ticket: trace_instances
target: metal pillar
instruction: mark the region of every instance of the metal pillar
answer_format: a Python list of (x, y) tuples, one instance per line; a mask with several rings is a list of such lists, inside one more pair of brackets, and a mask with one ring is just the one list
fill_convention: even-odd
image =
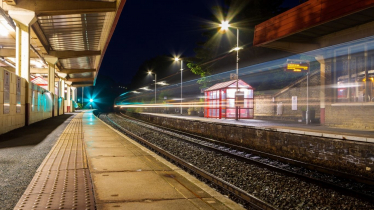
[(67, 86), (67, 113), (70, 113), (71, 111), (71, 87), (69, 86)]
[(45, 59), (48, 65), (48, 91), (51, 93), (55, 94), (55, 64), (57, 63), (58, 59), (57, 57), (47, 56), (49, 57), (45, 57)]
[(308, 117), (309, 113), (309, 71), (308, 69), (307, 76), (307, 101), (306, 116), (306, 123), (308, 126), (309, 122), (309, 115)]
[(61, 92), (60, 96), (64, 101), (65, 97), (65, 82), (62, 78), (60, 81), (61, 84), (60, 89), (61, 87), (60, 94)]
[(83, 98), (84, 94), (84, 87), (82, 87), (82, 110), (84, 107), (84, 100), (83, 102), (84, 96)]
[(182, 109), (183, 99), (183, 93), (182, 95), (183, 91), (183, 60), (181, 60), (181, 70), (180, 68), (181, 72), (181, 99), (180, 108), (180, 112), (181, 116), (183, 114), (182, 111), (183, 113)]
[[(236, 65), (236, 77), (237, 81), (236, 86), (237, 84), (236, 89), (236, 93), (238, 93), (239, 92), (238, 83), (239, 78), (238, 71), (239, 53), (238, 55), (239, 51), (239, 30), (237, 27), (237, 48)], [(239, 114), (240, 110), (239, 106), (236, 106), (236, 120), (240, 119), (239, 118)], [(237, 99), (237, 97), (235, 97), (235, 101), (236, 105), (238, 102), (236, 101)]]
[(25, 126), (29, 125), (31, 109), (31, 97), (29, 94), (30, 69), (30, 26), (37, 20), (34, 12), (26, 10), (19, 11), (19, 10), (14, 11), (10, 9), (9, 14), (16, 23), (16, 75), (20, 76), (26, 80), (26, 84), (27, 90), (26, 89), (25, 112)]
[(326, 69), (324, 57), (322, 56), (317, 56), (316, 59), (320, 64), (320, 124), (325, 124), (325, 79), (325, 73)]

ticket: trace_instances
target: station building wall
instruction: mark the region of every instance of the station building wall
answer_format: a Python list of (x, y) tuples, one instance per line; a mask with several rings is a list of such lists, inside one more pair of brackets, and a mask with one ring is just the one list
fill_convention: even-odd
[[(297, 121), (298, 119), (302, 119), (302, 111), (306, 111), (307, 97), (307, 80), (305, 76), (286, 87), (280, 90), (278, 93), (270, 95), (255, 96), (255, 118), (259, 119), (266, 118), (266, 119), (281, 120)], [(319, 119), (320, 109), (320, 82), (319, 78), (320, 76), (319, 72), (315, 72), (310, 75), (309, 80), (309, 110), (315, 110), (315, 117)], [(297, 97), (297, 110), (292, 110), (292, 99), (293, 95)], [(277, 112), (277, 105), (281, 103), (281, 114)]]
[[(26, 100), (25, 94), (27, 90), (26, 81), (25, 79), (21, 78), (21, 101), (20, 112), (17, 112), (16, 101), (16, 80), (17, 78), (15, 74), (4, 69), (0, 67), (0, 134), (5, 133), (25, 125), (25, 98)], [(9, 105), (4, 100), (4, 77), (5, 71), (9, 73), (9, 78), (10, 82), (9, 89), (10, 92), (9, 97)], [(4, 114), (4, 106), (9, 106), (9, 113)]]
[(254, 113), (255, 117), (258, 116), (273, 116), (275, 112), (275, 106), (271, 96), (269, 95), (262, 95), (260, 96), (255, 96), (254, 99)]
[[(63, 100), (59, 100), (57, 96), (40, 87), (33, 83), (29, 83), (23, 78), (17, 77), (15, 73), (6, 70), (0, 67), (0, 134), (2, 134), (18, 128), (22, 127), (26, 125), (26, 98), (29, 97), (29, 101), (31, 102), (29, 110), (29, 124), (30, 124), (52, 117), (52, 109), (54, 108), (55, 112), (55, 116), (57, 116), (58, 102)], [(10, 81), (9, 90), (9, 104), (4, 101), (4, 76), (5, 72), (9, 74), (9, 83)], [(20, 78), (20, 103), (17, 105), (17, 78)], [(4, 113), (4, 107), (9, 105), (9, 113)], [(61, 110), (59, 114), (63, 114), (62, 109), (64, 108), (60, 106)], [(17, 106), (19, 107), (19, 112), (17, 112)]]
[[(305, 111), (307, 106), (307, 81), (306, 77), (304, 77), (297, 81), (290, 86), (284, 89), (278, 94), (274, 95), (275, 104), (282, 102), (283, 107), (282, 114), (284, 116), (291, 116), (302, 117), (302, 111)], [(317, 71), (309, 77), (309, 110), (315, 110), (316, 114), (319, 118), (320, 89), (320, 75)], [(297, 110), (292, 110), (292, 96), (297, 96)]]

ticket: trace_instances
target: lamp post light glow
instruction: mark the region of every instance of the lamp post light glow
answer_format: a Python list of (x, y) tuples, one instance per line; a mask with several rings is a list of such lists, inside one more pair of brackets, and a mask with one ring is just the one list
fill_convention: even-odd
[(181, 58), (175, 57), (174, 60), (177, 61), (181, 61), (181, 70), (180, 68), (181, 72), (181, 93), (180, 108), (180, 112), (181, 116), (183, 114), (182, 111), (182, 102), (183, 98), (182, 97), (183, 87), (182, 83), (183, 79), (183, 60), (179, 59)]
[(92, 103), (93, 101), (93, 99), (88, 100)]
[(230, 25), (228, 21), (222, 21), (221, 24), (218, 25), (222, 28), (220, 29), (224, 31), (228, 30), (229, 26), (230, 28)]
[(150, 75), (154, 74), (155, 76), (155, 105), (156, 103), (156, 99), (157, 101), (156, 96), (156, 92), (157, 88), (156, 90), (157, 78), (157, 74), (152, 72), (153, 71), (148, 71), (149, 76)]

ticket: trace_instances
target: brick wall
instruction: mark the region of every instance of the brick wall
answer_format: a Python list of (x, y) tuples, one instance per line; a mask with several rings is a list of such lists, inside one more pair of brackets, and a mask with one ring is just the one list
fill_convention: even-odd
[(350, 128), (355, 129), (370, 130), (374, 130), (374, 103), (365, 103), (361, 104), (337, 104), (326, 106), (326, 125), (333, 127)]
[(255, 107), (254, 108), (254, 112), (255, 116), (261, 116), (263, 115), (267, 116), (276, 114), (273, 112), (275, 111), (274, 106), (274, 102), (272, 102), (272, 96), (255, 96), (254, 99), (254, 103)]
[(200, 121), (175, 118), (170, 118), (145, 114), (132, 113), (131, 116), (160, 125), (192, 133), (221, 141), (238, 145), (281, 156), (336, 169), (340, 169), (374, 178), (374, 165), (373, 161), (374, 155), (374, 144), (370, 143), (358, 142), (336, 139), (279, 132), (271, 130), (261, 129), (250, 127)]

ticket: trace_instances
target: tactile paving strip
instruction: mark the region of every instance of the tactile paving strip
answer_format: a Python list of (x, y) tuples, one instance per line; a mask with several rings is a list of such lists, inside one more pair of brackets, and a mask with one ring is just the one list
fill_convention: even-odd
[(82, 141), (83, 137), (82, 126), (82, 119), (83, 113), (79, 113), (68, 125), (58, 140), (37, 171), (33, 179), (17, 204), (14, 209), (88, 209), (95, 209), (95, 204), (94, 200), (92, 184), (88, 168), (84, 146)]

